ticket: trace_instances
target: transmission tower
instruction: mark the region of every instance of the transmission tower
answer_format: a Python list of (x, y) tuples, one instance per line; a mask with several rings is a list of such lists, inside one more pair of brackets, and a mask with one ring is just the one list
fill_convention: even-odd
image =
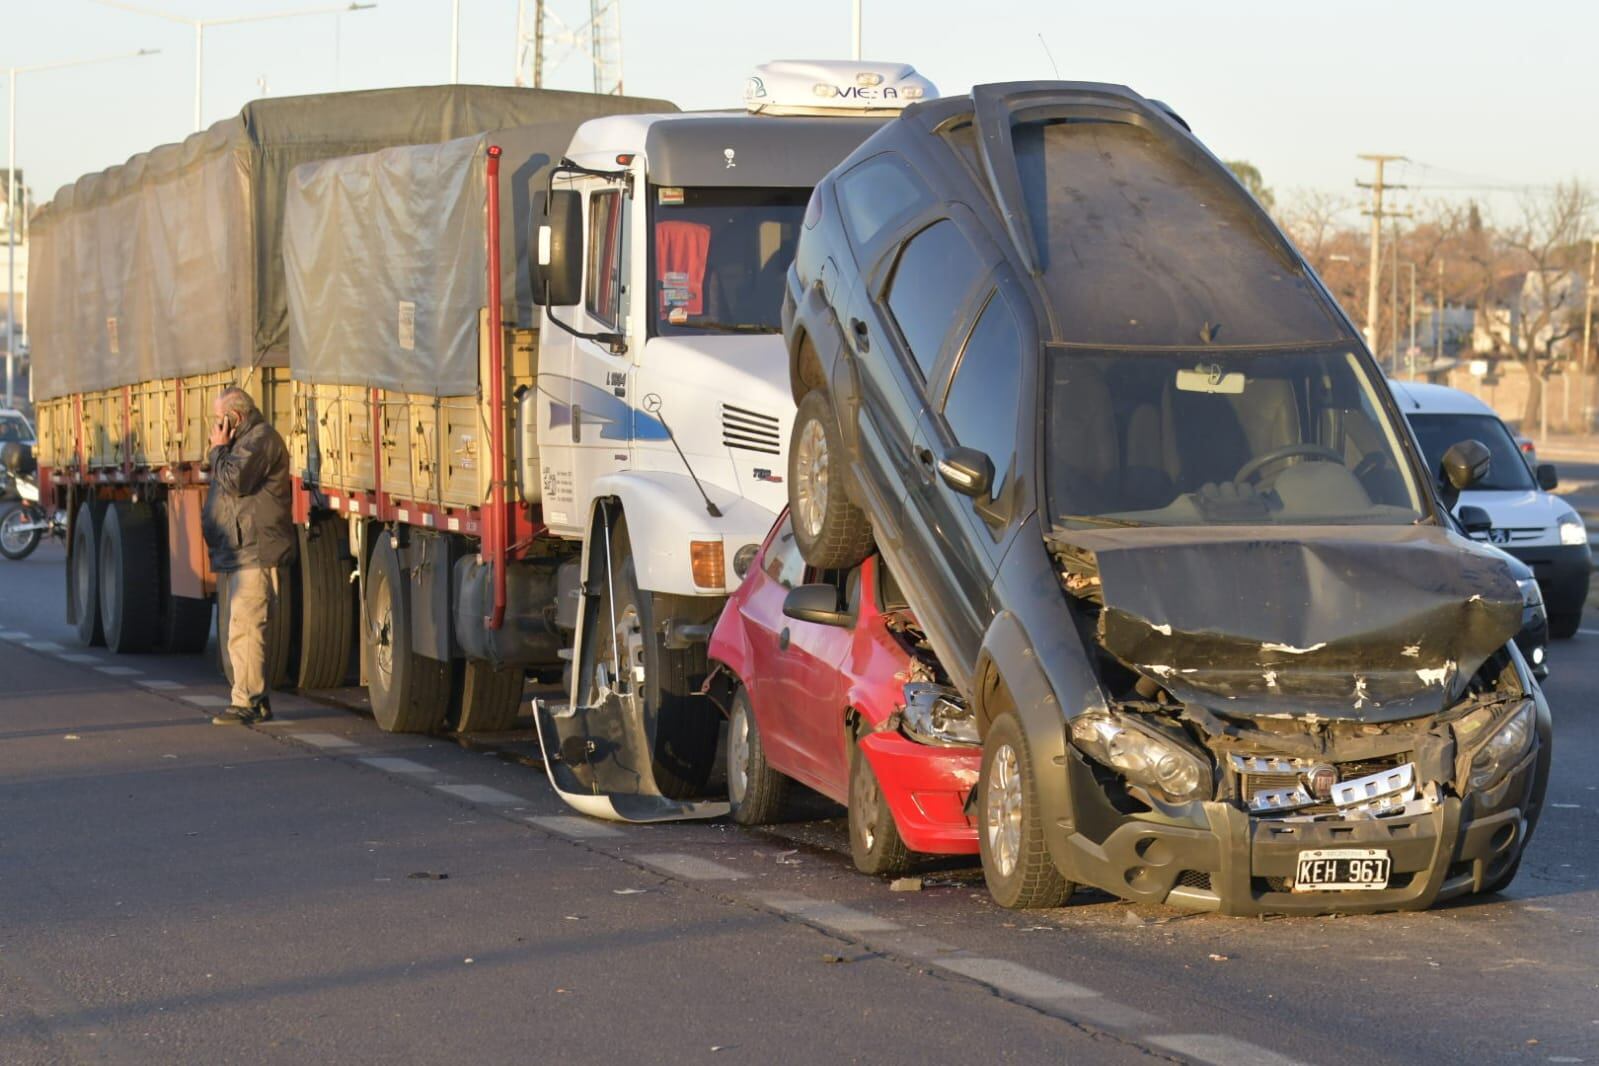
[[(516, 85), (543, 88), (553, 73), (574, 56), (585, 58), (592, 69), (592, 88), (595, 93), (617, 95), (623, 94), (623, 56), (621, 30), (621, 0), (573, 0), (519, 0), (516, 52)], [(580, 21), (586, 5), (587, 21)]]

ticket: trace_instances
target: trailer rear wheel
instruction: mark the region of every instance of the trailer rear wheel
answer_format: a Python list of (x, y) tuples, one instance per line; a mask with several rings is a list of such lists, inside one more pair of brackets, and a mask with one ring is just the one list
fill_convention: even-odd
[(101, 646), (106, 644), (100, 618), (98, 585), (99, 567), (98, 545), (102, 510), (92, 501), (85, 501), (79, 507), (73, 527), (70, 563), (68, 570), (69, 593), (79, 642), (85, 646)]
[(373, 714), (383, 731), (399, 733), (427, 733), (441, 728), (449, 708), (451, 665), (416, 653), (412, 648), (407, 584), (396, 552), (385, 539), (380, 540), (371, 557), (367, 591), (368, 623), (364, 639), (370, 644), (368, 688)]
[(298, 584), (299, 652), (297, 659), (297, 684), (300, 689), (324, 689), (337, 687), (344, 682), (349, 661), (354, 613), (350, 581), (351, 563), (340, 551), (342, 523), (333, 516), (323, 515), (315, 519), (309, 528), (299, 528), (299, 580)]
[(503, 732), (514, 728), (521, 708), (526, 673), (520, 666), (504, 666), (497, 668), (485, 661), (471, 660), (463, 664), (459, 689), (455, 696), (455, 730), (460, 733)]
[(98, 594), (105, 644), (112, 652), (123, 654), (148, 651), (152, 648), (160, 629), (160, 582), (161, 564), (153, 511), (148, 504), (117, 501), (106, 512), (101, 529), (99, 548)]

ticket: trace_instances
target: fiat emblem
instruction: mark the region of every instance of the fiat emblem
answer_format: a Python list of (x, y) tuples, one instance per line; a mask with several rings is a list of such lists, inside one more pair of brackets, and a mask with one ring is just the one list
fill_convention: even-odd
[(1338, 777), (1336, 769), (1329, 764), (1317, 764), (1305, 773), (1303, 780), (1308, 791), (1318, 801), (1330, 801), (1333, 786), (1337, 783)]

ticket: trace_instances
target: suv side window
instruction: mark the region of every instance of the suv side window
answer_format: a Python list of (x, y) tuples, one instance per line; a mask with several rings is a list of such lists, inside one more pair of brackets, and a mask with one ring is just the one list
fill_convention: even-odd
[(1017, 416), (1023, 407), (1021, 392), (1023, 332), (1005, 295), (997, 291), (990, 296), (960, 354), (942, 410), (955, 440), (962, 446), (978, 449), (988, 455), (994, 464), (994, 477), (989, 498), (997, 500), (1014, 466)]
[(916, 211), (930, 203), (930, 196), (898, 155), (883, 154), (857, 165), (839, 179), (837, 201), (852, 244), (858, 249), (868, 245), (893, 223), (907, 219)]
[(624, 222), (623, 198), (618, 190), (592, 193), (589, 200), (587, 276), (585, 286), (585, 306), (590, 315), (613, 328), (619, 326), (622, 313)]
[(794, 539), (791, 522), (786, 518), (771, 541), (764, 558), (764, 569), (768, 576), (786, 588), (792, 588), (802, 583), (806, 572), (806, 565)]
[(925, 379), (930, 379), (943, 343), (983, 268), (982, 260), (953, 222), (945, 218), (918, 232), (904, 246), (885, 295), (888, 308)]

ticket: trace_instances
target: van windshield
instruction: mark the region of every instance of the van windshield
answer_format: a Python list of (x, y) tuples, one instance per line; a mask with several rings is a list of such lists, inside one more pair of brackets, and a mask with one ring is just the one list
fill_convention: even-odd
[(1536, 487), (1526, 462), (1504, 425), (1497, 417), (1486, 414), (1417, 414), (1409, 414), (1409, 419), (1428, 464), (1428, 468), (1436, 474), (1441, 471), (1443, 454), (1454, 444), (1467, 439), (1474, 439), (1484, 444), (1493, 456), (1488, 475), (1472, 488), (1479, 490), (1525, 491)]
[(780, 333), (781, 311), (787, 269), (792, 261), (810, 190), (781, 188), (679, 188), (656, 186), (652, 195), (650, 276), (652, 334), (662, 336), (720, 333)]
[(1424, 499), (1405, 460), (1395, 426), (1377, 399), (1382, 385), (1352, 350), (1342, 347), (1284, 350), (1111, 351), (1052, 345), (1046, 394), (1047, 493), (1057, 521), (1149, 525), (1413, 523), (1425, 515)]

